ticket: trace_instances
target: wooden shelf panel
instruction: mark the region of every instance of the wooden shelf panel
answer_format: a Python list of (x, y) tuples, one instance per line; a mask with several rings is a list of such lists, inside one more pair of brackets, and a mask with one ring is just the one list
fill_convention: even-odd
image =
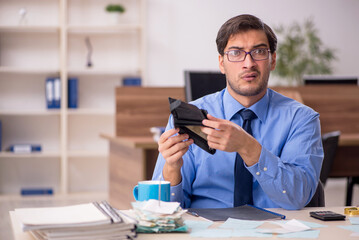
[(33, 110), (23, 109), (19, 109), (17, 110), (0, 110), (0, 115), (6, 115), (13, 116), (11, 115), (18, 116), (25, 116), (23, 115), (30, 116), (47, 116), (60, 115), (60, 110)]
[(101, 26), (78, 25), (76, 25), (68, 26), (67, 30), (69, 34), (119, 34), (126, 33), (133, 31), (138, 31), (142, 29), (142, 26), (139, 24), (122, 24), (120, 25), (115, 25), (111, 26), (107, 25)]
[(19, 26), (13, 25), (15, 26), (9, 25), (3, 25), (1, 26), (0, 27), (0, 32), (8, 32), (27, 33), (58, 33), (60, 29), (59, 26), (39, 26), (41, 25), (35, 26), (36, 25), (31, 26), (27, 25), (28, 26)]
[(96, 158), (104, 158), (108, 157), (108, 152), (93, 151), (79, 150), (73, 150), (68, 152), (68, 157), (75, 158), (80, 158), (84, 157), (89, 158), (87, 157)]
[(11, 74), (24, 74), (43, 75), (58, 75), (60, 70), (58, 69), (39, 68), (38, 68), (17, 67), (1, 66), (0, 66), (0, 73)]
[(4, 152), (0, 152), (0, 159), (3, 158), (41, 158), (50, 158), (48, 157), (55, 158), (60, 158), (60, 153), (56, 152), (42, 152), (26, 153), (22, 153)]
[(83, 109), (80, 108), (76, 109), (68, 109), (68, 114), (71, 115), (75, 115), (73, 116), (80, 115), (91, 115), (102, 116), (100, 115), (109, 116), (114, 116), (115, 114), (114, 110), (106, 109)]
[(71, 67), (68, 71), (68, 74), (71, 75), (75, 75), (79, 76), (84, 75), (96, 75), (101, 76), (99, 75), (110, 76), (136, 76), (140, 75), (141, 71), (140, 69), (133, 71), (123, 71), (115, 69), (99, 69), (93, 68), (95, 69), (90, 68), (86, 69), (87, 68), (79, 69), (71, 69)]

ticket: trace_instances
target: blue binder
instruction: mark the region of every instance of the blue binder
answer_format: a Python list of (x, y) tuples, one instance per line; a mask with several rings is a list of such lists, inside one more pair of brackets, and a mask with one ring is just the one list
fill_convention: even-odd
[(53, 78), (49, 77), (46, 79), (45, 86), (46, 104), (47, 108), (49, 109), (53, 109), (54, 107), (54, 82)]
[(37, 144), (13, 144), (12, 146), (11, 144), (8, 150), (15, 153), (26, 153), (37, 152), (41, 152), (42, 148), (41, 149), (41, 145)]
[(141, 86), (141, 78), (139, 77), (127, 77), (123, 78), (123, 86)]
[(78, 108), (78, 79), (76, 78), (69, 78), (68, 81), (68, 108)]
[(2, 123), (0, 119), (0, 153), (2, 150)]
[(54, 87), (54, 108), (59, 109), (61, 105), (61, 82), (59, 77), (57, 77), (53, 79), (54, 83), (53, 85)]
[(21, 191), (21, 195), (52, 195), (53, 193), (53, 189), (51, 188), (22, 188)]

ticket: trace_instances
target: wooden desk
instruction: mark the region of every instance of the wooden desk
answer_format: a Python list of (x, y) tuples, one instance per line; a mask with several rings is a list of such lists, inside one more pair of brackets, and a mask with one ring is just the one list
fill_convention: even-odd
[[(309, 214), (310, 211), (319, 210), (329, 210), (334, 211), (339, 213), (343, 213), (345, 207), (330, 207), (326, 208), (306, 208), (302, 210), (298, 211), (289, 211), (281, 209), (270, 209), (276, 212), (286, 215), (287, 220), (294, 219), (312, 222), (328, 226), (329, 227), (315, 228), (320, 231), (319, 237), (316, 239), (323, 240), (328, 240), (349, 239), (352, 232), (338, 227), (338, 226), (343, 225), (351, 225), (348, 219), (344, 221), (332, 221), (324, 222), (310, 217)], [(197, 239), (202, 240), (205, 238), (197, 238), (191, 237), (189, 233), (171, 233), (169, 234), (138, 234), (138, 237), (135, 239), (144, 240), (149, 239), (184, 240), (188, 239), (193, 240)], [(11, 214), (12, 226), (15, 240), (34, 240), (30, 233), (22, 232), (19, 224)], [(188, 219), (201, 221), (203, 218), (194, 217), (187, 214), (183, 215), (184, 220)], [(273, 237), (269, 238), (268, 237), (264, 238), (252, 238), (254, 239), (284, 239), (279, 237), (275, 235)], [(209, 228), (216, 228), (223, 222), (216, 222)], [(232, 239), (246, 239), (242, 237), (240, 238), (229, 238)], [(294, 240), (299, 238), (290, 238)]]
[[(149, 128), (155, 126), (165, 126), (168, 120), (169, 113), (167, 97), (171, 96), (180, 99), (184, 98), (184, 88), (138, 88), (118, 87), (116, 91), (116, 133), (116, 137), (102, 135), (110, 143), (109, 164), (110, 171), (109, 192), (110, 203), (120, 209), (126, 209), (130, 207), (130, 202), (134, 200), (132, 193), (133, 187), (141, 180), (151, 179), (158, 153), (157, 144), (153, 140)], [(357, 124), (359, 115), (358, 111), (359, 107), (359, 88), (336, 86), (311, 86), (302, 86), (298, 87), (278, 87), (274, 89), (311, 107), (320, 113), (323, 133), (339, 129), (342, 133), (336, 158), (334, 161), (330, 177), (348, 177), (359, 176), (359, 125)]]
[(127, 209), (131, 207), (130, 203), (134, 201), (133, 192), (134, 185), (137, 185), (138, 181), (151, 179), (154, 168), (158, 155), (158, 146), (152, 137), (114, 137), (106, 135), (101, 135), (102, 137), (108, 139), (110, 144), (109, 163), (109, 202), (115, 207), (119, 209)]
[(351, 134), (345, 133), (341, 135), (339, 139), (339, 146), (352, 146), (359, 147), (359, 133), (357, 134)]
[[(138, 181), (151, 179), (157, 158), (158, 154), (158, 146), (152, 137), (114, 137), (106, 135), (101, 135), (102, 137), (108, 139), (110, 144), (109, 165), (109, 173), (110, 177), (109, 186), (109, 200), (112, 205), (119, 209), (126, 209), (131, 207), (130, 202), (134, 201), (132, 190)], [(343, 134), (340, 138), (337, 157), (334, 162), (330, 176), (333, 177), (348, 177), (359, 176), (359, 155), (353, 154), (353, 151), (357, 152), (359, 148), (359, 134)]]

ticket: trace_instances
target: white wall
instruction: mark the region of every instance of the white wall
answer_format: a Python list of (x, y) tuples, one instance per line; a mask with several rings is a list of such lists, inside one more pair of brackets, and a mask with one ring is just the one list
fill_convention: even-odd
[[(219, 28), (225, 21), (234, 16), (245, 13), (253, 14), (260, 18), (272, 28), (282, 24), (288, 25), (295, 21), (302, 23), (311, 16), (325, 46), (336, 49), (338, 59), (333, 65), (334, 75), (352, 75), (359, 76), (359, 49), (359, 0), (269, 0), (187, 0), (173, 1), (169, 0), (147, 0), (147, 63), (146, 86), (184, 86), (183, 70), (218, 70), (218, 55), (216, 48), (215, 39)], [(273, 85), (279, 80), (273, 77), (269, 84)]]

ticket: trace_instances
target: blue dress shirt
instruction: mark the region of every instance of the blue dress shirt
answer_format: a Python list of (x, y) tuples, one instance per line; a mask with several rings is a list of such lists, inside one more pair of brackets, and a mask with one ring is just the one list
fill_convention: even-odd
[[(249, 108), (259, 117), (251, 121), (253, 136), (262, 146), (259, 162), (247, 168), (253, 174), (253, 200), (255, 206), (267, 208), (301, 209), (310, 201), (315, 192), (319, 179), (323, 156), (323, 152), (320, 128), (319, 114), (303, 104), (286, 97), (268, 88), (265, 96)], [(171, 186), (171, 201), (180, 202), (183, 208), (220, 208), (233, 207), (234, 175), (234, 166), (237, 152), (226, 152), (218, 150), (212, 155), (206, 152), (193, 143), (183, 158), (183, 165), (181, 169), (182, 182), (176, 186)], [(238, 103), (225, 89), (219, 92), (205, 96), (191, 103), (202, 109), (206, 110), (214, 117), (231, 121), (234, 115), (245, 107)], [(162, 171), (165, 161), (161, 154), (159, 154), (154, 172), (153, 179), (163, 178)], [(173, 120), (171, 114), (166, 130), (173, 128)], [(236, 123), (241, 126), (241, 118)]]

